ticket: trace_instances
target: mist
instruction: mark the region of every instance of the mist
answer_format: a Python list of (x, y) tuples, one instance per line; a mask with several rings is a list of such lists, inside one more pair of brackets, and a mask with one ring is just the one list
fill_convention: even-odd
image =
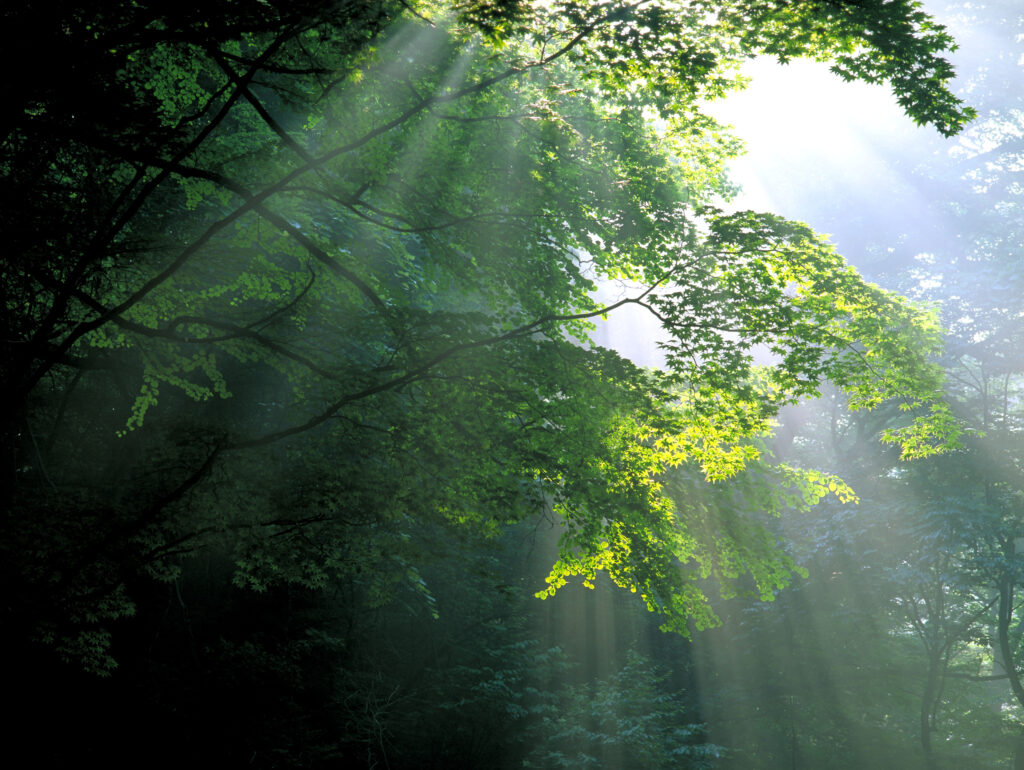
[(479, 2), (300, 2), (245, 5), (152, 2), (0, 11), (7, 116), (0, 125), (4, 404), (0, 589), (9, 680), (11, 761), (56, 768), (96, 760), (110, 767), (755, 769), (760, 770), (992, 770), (1024, 767), (1024, 539), (1022, 450), (1024, 17), (1016, 2), (671, 3)]

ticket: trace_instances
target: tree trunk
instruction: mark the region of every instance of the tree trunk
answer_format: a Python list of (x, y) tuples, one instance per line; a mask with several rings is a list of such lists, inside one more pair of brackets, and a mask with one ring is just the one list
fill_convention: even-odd
[(920, 739), (923, 752), (925, 770), (937, 770), (931, 742), (932, 722), (931, 717), (938, 690), (938, 681), (942, 658), (938, 651), (928, 649), (928, 669), (925, 688), (920, 705)]
[[(1012, 580), (1008, 575), (1000, 582), (1000, 589), (998, 613), (998, 642), (1004, 668), (1014, 695), (1020, 705), (1024, 707), (1024, 691), (1017, 666), (1012, 654), (1009, 637), (1009, 630), (1013, 616), (1013, 603), (1014, 593)], [(1013, 755), (1013, 770), (1024, 770), (1024, 734), (1015, 739)]]

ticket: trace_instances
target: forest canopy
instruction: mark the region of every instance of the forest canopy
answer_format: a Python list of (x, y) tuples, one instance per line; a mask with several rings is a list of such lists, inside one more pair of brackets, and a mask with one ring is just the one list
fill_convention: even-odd
[[(824, 59), (844, 78), (888, 83), (909, 116), (949, 136), (974, 116), (950, 91), (949, 34), (909, 0), (674, 2), (525, 2), (309, 1), (218, 2), (16, 4), (1, 11), (5, 112), (1, 129), (3, 270), (4, 515), (0, 547), (7, 618), (15, 644), (41, 645), (93, 672), (110, 673), (112, 624), (135, 613), (150, 584), (176, 581), (201, 552), (231, 566), (226, 581), (261, 593), (285, 583), (314, 590), (345, 585), (353, 601), (380, 607), (400, 594), (434, 602), (421, 565), (451, 542), (495, 537), (512, 524), (550, 516), (562, 526), (558, 556), (539, 595), (604, 572), (682, 634), (717, 623), (710, 599), (744, 594), (770, 598), (799, 568), (764, 525), (764, 515), (854, 493), (828, 472), (776, 462), (769, 434), (779, 409), (838, 385), (856, 409), (891, 408), (880, 437), (911, 459), (957, 446), (959, 429), (942, 396), (941, 331), (933, 311), (865, 281), (810, 227), (774, 215), (722, 208), (731, 191), (724, 168), (739, 142), (705, 112), (706, 103), (744, 85), (738, 65), (755, 55)], [(593, 322), (628, 304), (645, 308), (664, 328), (666, 368), (646, 371), (592, 340)], [(594, 289), (621, 281), (623, 299), (602, 306)]]

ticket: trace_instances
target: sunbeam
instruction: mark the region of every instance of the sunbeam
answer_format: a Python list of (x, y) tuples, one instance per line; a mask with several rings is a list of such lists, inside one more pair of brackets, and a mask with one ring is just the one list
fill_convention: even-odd
[(0, 349), (0, 621), (7, 664), (7, 764), (169, 767), (670, 770), (1004, 770), (1024, 764), (1024, 254), (1024, 21), (1017, 0), (937, 1), (935, 17), (914, 0), (767, 2), (760, 0), (261, 0), (7, 3), (0, 12), (4, 110), (0, 118)]

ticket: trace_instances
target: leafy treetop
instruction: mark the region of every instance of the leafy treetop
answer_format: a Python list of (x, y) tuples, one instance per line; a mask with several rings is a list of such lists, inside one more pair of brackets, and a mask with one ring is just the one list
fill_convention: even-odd
[[(479, 536), (550, 508), (566, 527), (548, 588), (604, 570), (663, 614), (672, 629), (714, 623), (704, 579), (769, 598), (795, 567), (756, 520), (760, 512), (849, 490), (830, 475), (770, 465), (761, 442), (777, 410), (834, 381), (864, 409), (895, 398), (918, 416), (883, 436), (914, 457), (956, 445), (956, 428), (940, 398), (940, 374), (931, 361), (940, 337), (931, 312), (865, 282), (807, 227), (756, 212), (722, 213), (713, 203), (730, 192), (723, 170), (738, 144), (701, 110), (703, 102), (739, 85), (738, 64), (754, 54), (827, 58), (848, 78), (889, 81), (911, 116), (949, 134), (972, 115), (949, 93), (948, 35), (910, 2), (372, 2), (82, 4), (51, 9), (23, 6), (3, 10), (5, 57), (43, 46), (75, 64), (58, 78), (43, 69), (5, 84), (10, 113), (2, 132), (3, 224), (11, 258), (3, 279), (3, 336), (9, 506), (46, 514), (7, 518), (10, 571), (34, 634), (102, 668), (101, 623), (132, 609), (123, 587), (138, 573), (167, 578), (183, 556), (207, 547), (231, 553), (240, 583), (261, 589), (281, 580), (317, 587), (344, 576), (383, 601), (398, 582), (421, 590), (414, 533), (427, 521)], [(644, 372), (589, 340), (593, 321), (630, 303), (657, 315), (668, 335), (666, 372)], [(592, 296), (598, 280), (625, 280), (636, 290), (606, 307)], [(29, 542), (45, 559), (41, 570), (20, 549)]]

